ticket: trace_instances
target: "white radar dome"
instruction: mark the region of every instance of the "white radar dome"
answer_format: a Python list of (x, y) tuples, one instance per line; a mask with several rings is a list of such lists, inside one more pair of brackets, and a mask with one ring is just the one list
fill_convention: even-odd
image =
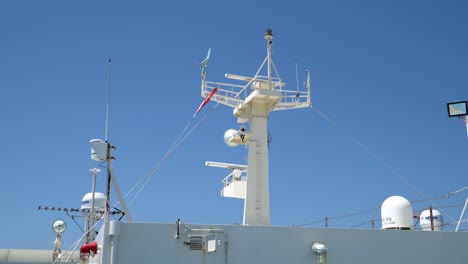
[[(430, 210), (425, 210), (421, 213), (420, 218), (420, 225), (423, 231), (431, 231), (431, 229)], [(434, 231), (442, 231), (444, 222), (443, 223), (443, 218), (441, 213), (437, 210), (432, 210), (433, 222), (434, 227)]]
[[(106, 205), (106, 196), (102, 193), (95, 192), (94, 203), (94, 209), (97, 210), (101, 209), (105, 209)], [(80, 209), (91, 209), (92, 205), (93, 193), (88, 193), (82, 198), (81, 207)]]
[(95, 161), (106, 161), (107, 159), (107, 153), (108, 147), (106, 142), (102, 140), (98, 139), (92, 139), (91, 141), (90, 139), (91, 151), (91, 159)]
[(382, 229), (390, 229), (409, 230), (413, 229), (413, 210), (410, 202), (406, 199), (400, 196), (393, 196), (386, 199), (382, 204), (381, 209)]

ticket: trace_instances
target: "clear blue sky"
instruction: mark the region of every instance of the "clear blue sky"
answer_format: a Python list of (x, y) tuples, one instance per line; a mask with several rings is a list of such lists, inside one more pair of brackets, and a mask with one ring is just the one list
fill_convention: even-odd
[[(447, 118), (446, 102), (468, 100), (468, 4), (464, 1), (304, 1), (102, 1), (1, 1), (0, 6), (0, 166), (2, 177), (0, 232), (0, 248), (31, 248), (52, 249), (54, 237), (51, 226), (55, 219), (64, 219), (70, 226), (63, 236), (65, 249), (80, 236), (80, 230), (66, 214), (36, 210), (39, 205), (79, 207), (82, 196), (91, 189), (91, 176), (88, 169), (99, 165), (89, 159), (89, 139), (104, 137), (107, 60), (112, 57), (112, 86), (109, 139), (116, 147), (114, 169), (122, 190), (126, 193), (163, 156), (185, 126), (200, 103), (200, 62), (212, 47), (207, 80), (224, 81), (224, 73), (252, 76), (265, 56), (264, 30), (272, 27), (274, 36), (274, 60), (282, 79), (295, 89), (295, 63), (298, 64), (301, 82), (306, 68), (311, 71), (313, 104), (380, 157), (427, 197), (440, 196), (468, 185), (468, 142), (464, 125), (460, 120)], [(269, 131), (273, 138), (270, 155), (271, 218), (274, 225), (302, 224), (379, 207), (384, 199), (392, 195), (402, 195), (412, 202), (423, 198), (359, 146), (311, 109), (271, 113)], [(130, 208), (135, 222), (175, 222), (178, 217), (188, 223), (213, 223), (226, 224), (242, 222), (242, 201), (220, 198), (221, 179), (229, 172), (203, 166), (206, 160), (243, 164), (247, 152), (243, 147), (229, 148), (221, 141), (224, 131), (238, 126), (230, 108), (220, 105), (164, 163)], [(377, 210), (355, 217), (330, 221), (330, 227), (352, 227), (381, 216)], [(463, 204), (468, 192), (463, 192), (449, 199), (433, 201), (440, 206)], [(443, 208), (453, 219), (458, 219), (462, 206)], [(414, 211), (430, 206), (429, 202), (413, 203)], [(98, 188), (104, 193), (104, 173), (100, 174)], [(201, 113), (200, 118), (214, 106), (212, 101)]]

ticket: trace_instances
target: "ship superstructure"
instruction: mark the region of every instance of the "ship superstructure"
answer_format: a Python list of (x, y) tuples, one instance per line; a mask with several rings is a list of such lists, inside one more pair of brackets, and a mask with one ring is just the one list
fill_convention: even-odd
[[(272, 30), (267, 30), (264, 37), (267, 42), (267, 57), (253, 78), (227, 74), (226, 78), (247, 82), (242, 85), (206, 81), (206, 67), (209, 57), (202, 62), (202, 96), (233, 108), (233, 114), (241, 125), (239, 129), (229, 130), (224, 134), (225, 143), (231, 146), (244, 144), (248, 147), (247, 165), (208, 161), (205, 165), (230, 169), (232, 173), (223, 180), (223, 188), (221, 194), (226, 197), (245, 199), (243, 225), (205, 225), (185, 223), (180, 218), (169, 224), (157, 223), (126, 223), (118, 221), (105, 222), (96, 240), (98, 249), (94, 257), (89, 258), (90, 263), (110, 263), (114, 264), (133, 263), (229, 263), (233, 264), (264, 263), (315, 263), (319, 264), (334, 263), (392, 264), (397, 263), (424, 263), (428, 264), (445, 263), (457, 264), (468, 263), (468, 255), (464, 253), (464, 248), (468, 243), (468, 232), (441, 232), (440, 224), (437, 211), (425, 212), (421, 221), (425, 224), (422, 231), (415, 231), (413, 224), (414, 215), (411, 204), (403, 197), (395, 196), (388, 198), (382, 206), (382, 229), (313, 228), (305, 227), (283, 227), (270, 225), (268, 176), (268, 141), (267, 122), (270, 111), (310, 107), (310, 79), (308, 71), (306, 85), (302, 91), (286, 90), (285, 84), (279, 76), (271, 58)], [(260, 75), (266, 67), (266, 75)]]
[[(384, 201), (381, 208), (382, 220), (381, 229), (317, 228), (293, 226), (272, 226), (270, 216), (268, 125), (269, 112), (311, 107), (310, 75), (307, 70), (304, 88), (288, 90), (279, 75), (273, 62), (271, 51), (273, 34), (269, 28), (264, 35), (267, 46), (267, 56), (253, 77), (225, 74), (226, 78), (244, 83), (238, 84), (206, 81), (206, 69), (210, 54), (201, 64), (202, 77), (201, 94), (205, 99), (201, 107), (210, 99), (233, 108), (233, 114), (239, 124), (239, 129), (228, 129), (223, 136), (227, 146), (246, 145), (248, 150), (247, 164), (235, 164), (222, 162), (206, 161), (207, 166), (224, 168), (233, 171), (222, 180), (221, 196), (244, 199), (244, 216), (242, 225), (194, 224), (175, 218), (173, 223), (139, 223), (132, 220), (113, 174), (112, 165), (114, 146), (108, 143), (106, 126), (106, 140), (92, 140), (92, 159), (101, 162), (107, 161), (107, 194), (95, 193), (96, 168), (91, 170), (94, 178), (92, 192), (85, 195), (82, 201), (82, 208), (76, 211), (84, 214), (86, 223), (84, 242), (78, 253), (61, 252), (61, 235), (64, 231), (64, 222), (58, 222), (53, 226), (57, 236), (54, 251), (24, 252), (24, 258), (19, 251), (0, 251), (0, 262), (5, 255), (7, 262), (25, 261), (29, 263), (45, 263), (44, 257), (47, 253), (53, 262), (93, 263), (106, 264), (149, 263), (180, 264), (184, 263), (217, 264), (283, 263), (306, 264), (335, 264), (350, 263), (373, 264), (417, 263), (434, 264), (442, 263), (459, 264), (468, 264), (468, 255), (464, 252), (468, 241), (468, 232), (444, 232), (442, 214), (431, 208), (418, 215), (423, 230), (416, 231), (414, 227), (415, 216), (411, 203), (401, 196), (392, 196)], [(111, 219), (110, 190), (113, 183), (122, 205), (127, 222)], [(97, 221), (104, 221), (96, 237), (94, 229)], [(8, 259), (8, 254), (18, 256), (14, 259)]]

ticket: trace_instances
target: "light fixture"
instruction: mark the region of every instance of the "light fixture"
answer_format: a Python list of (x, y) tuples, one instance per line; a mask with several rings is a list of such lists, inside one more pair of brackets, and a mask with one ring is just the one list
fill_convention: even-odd
[(53, 231), (58, 234), (61, 233), (62, 233), (66, 230), (67, 226), (67, 224), (62, 220), (57, 220), (53, 223), (52, 227)]
[(455, 102), (447, 103), (447, 108), (449, 117), (455, 117), (464, 116), (468, 115), (467, 111), (468, 107), (468, 101), (458, 101), (460, 102)]

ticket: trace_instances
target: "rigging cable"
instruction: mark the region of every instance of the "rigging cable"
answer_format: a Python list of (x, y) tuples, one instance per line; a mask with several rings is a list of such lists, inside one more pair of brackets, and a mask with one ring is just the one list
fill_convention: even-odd
[(397, 171), (392, 167), (384, 161), (372, 151), (367, 147), (360, 142), (356, 138), (343, 128), (339, 126), (339, 125), (324, 114), (317, 108), (314, 106), (311, 108), (324, 119), (331, 124), (337, 128), (340, 132), (348, 137), (357, 144), (375, 159), (382, 165), (392, 172), (392, 173), (398, 177), (406, 184), (423, 198), (427, 199), (428, 197), (426, 196), (421, 192), (407, 180)]
[[(417, 193), (425, 199), (417, 200), (411, 202), (416, 203), (420, 202), (429, 201), (449, 218), (453, 221), (456, 222), (451, 216), (446, 213), (439, 208), (446, 208), (451, 206), (439, 206), (431, 200), (439, 200), (445, 198), (450, 198), (455, 195), (459, 193), (468, 189), (468, 185), (462, 188), (451, 192), (445, 195), (429, 198), (417, 189), (397, 171), (390, 166), (373, 152), (354, 137), (347, 131), (336, 123), (314, 106), (310, 107), (319, 114), (323, 118), (330, 123), (335, 127), (343, 134), (347, 136), (355, 142), (369, 154), (377, 160), (382, 165), (388, 169), (397, 176), (405, 183), (409, 186)], [(327, 218), (328, 220), (332, 220), (336, 219), (345, 218), (369, 212), (374, 211), (381, 207), (374, 208), (358, 212), (340, 216)], [(292, 226), (304, 226), (319, 223), (324, 221), (323, 219), (312, 222), (309, 222), (304, 224), (294, 225)], [(364, 222), (358, 226), (365, 224)]]
[[(162, 164), (178, 147), (182, 143), (183, 143), (192, 132), (201, 125), (209, 114), (215, 110), (219, 103), (216, 103), (209, 112), (202, 117), (193, 128), (186, 132), (194, 120), (195, 116), (193, 116), (166, 153), (134, 186), (124, 195), (124, 199), (132, 192), (141, 184), (142, 184), (132, 199), (129, 203), (129, 207), (131, 205), (150, 180), (156, 171)], [(118, 201), (116, 205), (120, 204)]]
[[(467, 189), (468, 189), (468, 185), (458, 190), (454, 191), (453, 191), (445, 195), (438, 196), (426, 199), (421, 200), (417, 200), (411, 201), (411, 204), (427, 201), (436, 200), (440, 200), (446, 198), (450, 198), (454, 195)], [(370, 212), (375, 211), (381, 208), (382, 207), (376, 207), (374, 208), (365, 210), (354, 213), (352, 213), (344, 215), (332, 217), (327, 217), (327, 220), (333, 220), (350, 217)], [(324, 219), (320, 219), (315, 221), (302, 224), (295, 224), (292, 226), (306, 226), (319, 223), (324, 221)], [(458, 204), (454, 205), (438, 206), (433, 209), (437, 209), (441, 211), (442, 211), (441, 208), (460, 207), (461, 207), (465, 204)], [(367, 223), (371, 222), (372, 221), (367, 221), (369, 222), (362, 223), (356, 226), (350, 227), (353, 228), (358, 227)], [(421, 211), (428, 209), (426, 208), (424, 209), (417, 210), (414, 212), (423, 212)], [(373, 219), (376, 220), (381, 220), (379, 219)], [(457, 222), (453, 220), (452, 218), (452, 221)]]
[(51, 263), (53, 263), (54, 264), (59, 262), (61, 263), (63, 262), (62, 259), (68, 252), (69, 254), (69, 255), (65, 262), (69, 262), (71, 257), (73, 256), (73, 252), (74, 253), (81, 242), (90, 231), (92, 230), (94, 231), (95, 226), (101, 221), (103, 220), (101, 219), (100, 219), (96, 221), (96, 223), (86, 232), (84, 232), (82, 236), (72, 244), (68, 250), (65, 250), (65, 251), (58, 259)]

